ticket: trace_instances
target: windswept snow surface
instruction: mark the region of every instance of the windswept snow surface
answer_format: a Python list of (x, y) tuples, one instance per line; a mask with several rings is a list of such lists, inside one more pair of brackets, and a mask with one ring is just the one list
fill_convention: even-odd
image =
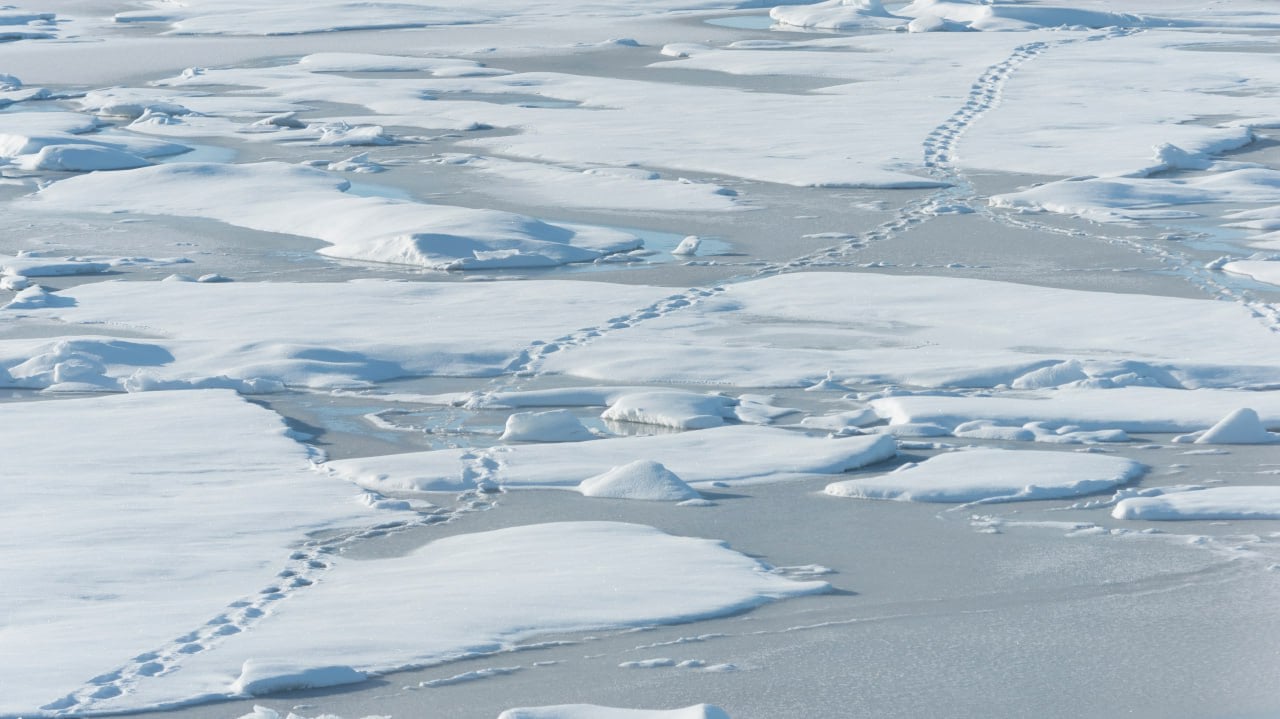
[[(580, 299), (593, 285), (573, 282), (451, 284), (368, 280), (345, 283), (244, 283), (122, 282), (99, 283), (43, 295), (42, 307), (21, 306), (23, 317), (33, 320), (57, 319), (82, 329), (80, 339), (0, 340), (0, 366), (7, 368), (11, 385), (40, 388), (62, 383), (57, 367), (88, 363), (78, 378), (101, 388), (139, 390), (219, 384), (263, 392), (286, 385), (317, 387), (357, 385), (410, 375), (486, 376), (501, 373), (535, 340), (550, 339), (666, 296), (669, 289), (597, 284), (598, 298), (586, 304)], [(92, 336), (100, 323), (135, 330), (147, 337), (126, 342)], [(21, 308), (11, 306), (1, 314), (16, 313)]]
[[(111, 4), (60, 1), (0, 9), (0, 442), (1, 580), (0, 717), (61, 717), (167, 711), (176, 719), (437, 715), (473, 719), (753, 719), (789, 716), (1274, 716), (1279, 551), (1275, 445), (1280, 426), (1280, 172), (1276, 151), (1280, 8), (1274, 0), (589, 0), (278, 0), (149, 0)], [(903, 502), (843, 502), (814, 495), (827, 493)]]
[(721, 708), (706, 704), (671, 710), (624, 709), (581, 704), (518, 708), (504, 711), (497, 719), (729, 719), (729, 715)]
[[(833, 370), (836, 379), (849, 383), (892, 383), (938, 387), (994, 387), (1000, 385), (1046, 388), (1079, 381), (1100, 388), (1135, 384), (1190, 388), (1273, 386), (1280, 375), (1280, 334), (1267, 332), (1243, 307), (1226, 302), (1066, 290), (966, 279), (805, 272), (734, 285), (677, 316), (655, 318), (622, 334), (602, 336), (589, 345), (548, 356), (545, 367), (552, 371), (619, 382), (697, 382), (709, 377), (736, 384), (759, 386), (803, 386)], [(637, 363), (632, 358), (641, 351), (662, 356), (661, 363)], [(1045, 368), (1070, 363), (1073, 373), (1042, 373)]]
[(1101, 455), (1019, 450), (978, 449), (941, 454), (916, 465), (907, 465), (889, 474), (834, 483), (827, 486), (825, 492), (832, 496), (922, 502), (1002, 502), (1060, 498), (1094, 493), (1109, 489), (1137, 478), (1146, 470), (1144, 466), (1131, 460)]
[(1116, 519), (1135, 520), (1229, 520), (1280, 519), (1280, 486), (1239, 486), (1235, 487), (1216, 487), (1164, 494), (1153, 497), (1134, 497), (1121, 500), (1114, 508), (1113, 515)]
[(257, 230), (295, 234), (329, 243), (321, 252), (333, 257), (443, 269), (475, 269), (487, 267), (542, 267), (595, 260), (606, 254), (638, 248), (642, 242), (619, 231), (549, 224), (532, 218), (500, 212), (349, 195), (349, 182), (323, 171), (277, 163), (230, 165), (199, 163), (177, 163), (120, 174), (91, 174), (58, 183), (41, 192), (31, 206), (51, 211), (127, 212), (207, 218)]
[[(288, 569), (300, 579), (317, 574), (328, 563), (304, 545), (310, 532), (358, 529), (389, 520), (399, 512), (371, 510), (359, 500), (361, 490), (341, 481), (319, 481), (309, 467), (309, 451), (288, 437), (281, 418), (226, 391), (186, 391), (6, 405), (0, 449), (6, 459), (0, 486), (0, 520), (7, 529), (0, 539), (10, 590), (1, 595), (7, 651), (0, 653), (0, 714), (33, 716), (58, 709), (77, 711), (177, 668), (186, 656), (214, 649), (234, 635), (249, 630), (275, 603), (263, 589), (279, 582), (275, 600), (293, 592), (277, 574)], [(199, 692), (177, 693), (172, 699), (189, 699)]]
[(740, 483), (776, 481), (814, 474), (836, 474), (893, 458), (897, 444), (888, 436), (855, 437), (834, 439), (814, 437), (789, 430), (743, 425), (669, 435), (606, 439), (568, 445), (516, 445), (479, 450), (443, 450), (333, 461), (322, 466), (332, 474), (378, 492), (451, 492), (473, 488), (482, 480), (504, 487), (570, 487), (638, 459), (659, 462), (690, 485), (711, 482)]
[(192, 696), (248, 694), (329, 678), (356, 680), (360, 673), (434, 664), (463, 657), (509, 650), (541, 634), (686, 622), (736, 612), (779, 599), (828, 592), (831, 585), (821, 581), (794, 581), (770, 572), (768, 567), (713, 540), (673, 536), (647, 526), (614, 522), (568, 522), (530, 525), (439, 539), (403, 557), (342, 562), (323, 582), (281, 604), (267, 621), (230, 639), (214, 650), (187, 656), (181, 671), (138, 684), (134, 695), (101, 704), (105, 708), (154, 706)]

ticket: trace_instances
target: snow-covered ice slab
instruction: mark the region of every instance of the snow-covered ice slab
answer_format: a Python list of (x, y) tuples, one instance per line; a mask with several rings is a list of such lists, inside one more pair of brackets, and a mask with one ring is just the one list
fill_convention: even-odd
[(1280, 391), (1182, 390), (1145, 387), (1128, 387), (1106, 390), (1067, 388), (1024, 393), (1019, 396), (989, 397), (905, 396), (873, 400), (871, 404), (879, 414), (894, 424), (932, 423), (952, 428), (973, 420), (987, 420), (1005, 427), (1018, 427), (1035, 421), (1050, 427), (1073, 426), (1086, 431), (1116, 429), (1132, 432), (1185, 432), (1205, 429), (1241, 407), (1254, 408), (1265, 426), (1280, 428)]
[(1225, 263), (1222, 268), (1226, 272), (1250, 277), (1260, 282), (1280, 286), (1280, 261), (1272, 260), (1238, 260)]
[(1280, 519), (1280, 486), (1234, 486), (1230, 487), (1217, 487), (1170, 493), (1152, 497), (1134, 497), (1121, 500), (1111, 512), (1116, 519), (1142, 520), (1191, 520)]
[(789, 430), (743, 425), (669, 435), (607, 439), (564, 445), (526, 445), (495, 447), (482, 450), (452, 449), (333, 461), (321, 466), (333, 474), (378, 492), (452, 492), (487, 483), (509, 488), (526, 487), (575, 487), (581, 482), (638, 459), (660, 462), (690, 485), (713, 482), (738, 483), (776, 481), (798, 476), (840, 473), (888, 459), (896, 455), (896, 442), (888, 436), (820, 438)]
[[(409, 375), (485, 376), (498, 374), (521, 357), (523, 350), (535, 341), (550, 340), (655, 302), (671, 293), (665, 288), (560, 281), (497, 283), (431, 283), (368, 280), (343, 283), (265, 283), (103, 282), (35, 296), (45, 307), (20, 310), (24, 315), (43, 320), (56, 318), (69, 323), (64, 340), (0, 340), (0, 367), (8, 370), (7, 385), (42, 388), (74, 378), (107, 389), (145, 390), (218, 384), (259, 392), (285, 385), (313, 387), (355, 385)], [(147, 338), (124, 342), (92, 337), (100, 323), (136, 332)]]
[(704, 704), (671, 710), (653, 710), (617, 708), (583, 704), (517, 708), (504, 711), (497, 719), (729, 719), (729, 715), (721, 708), (711, 705)]
[(343, 562), (315, 587), (280, 604), (273, 615), (252, 629), (229, 639), (216, 650), (191, 656), (180, 671), (139, 684), (136, 695), (102, 705), (111, 708), (150, 706), (187, 697), (231, 695), (235, 688), (248, 689), (244, 674), (270, 688), (270, 675), (263, 669), (275, 665), (289, 677), (307, 676), (307, 667), (335, 674), (340, 666), (351, 668), (345, 676), (427, 665), (507, 649), (542, 634), (688, 622), (742, 611), (774, 600), (826, 592), (831, 586), (823, 581), (794, 581), (772, 573), (769, 567), (714, 540), (672, 536), (647, 526), (612, 522), (565, 522), (523, 526), (443, 538), (401, 557)]
[[(805, 272), (736, 284), (692, 307), (548, 356), (543, 367), (550, 371), (615, 382), (718, 382), (750, 386), (805, 386), (833, 371), (839, 381), (947, 387), (995, 387), (1002, 384), (1031, 390), (1079, 382), (1091, 387), (1150, 385), (1193, 388), (1274, 386), (1280, 374), (1280, 337), (1239, 305), (1227, 302), (1056, 289), (970, 279)], [(662, 362), (635, 362), (638, 353), (664, 358)], [(1215, 413), (1214, 422), (1233, 407)]]
[(371, 526), (395, 516), (363, 505), (360, 490), (340, 481), (320, 480), (310, 468), (308, 450), (288, 437), (281, 418), (224, 390), (115, 396), (6, 405), (0, 443), (5, 469), (0, 481), (0, 552), (5, 558), (5, 580), (12, 589), (0, 595), (6, 650), (0, 653), (0, 715), (39, 716), (41, 707), (83, 710), (90, 694), (107, 698), (149, 675), (171, 671), (189, 654), (210, 650), (235, 633), (248, 630), (273, 603), (260, 590), (282, 581), (276, 573), (288, 568), (315, 575), (316, 570), (289, 558), (310, 532)]
[(975, 449), (945, 453), (881, 476), (843, 481), (828, 485), (824, 491), (832, 496), (924, 502), (1005, 502), (1062, 498), (1099, 492), (1136, 479), (1146, 470), (1144, 466), (1131, 460), (1103, 455), (1062, 452), (1016, 451), (993, 449)]
[(641, 240), (620, 231), (574, 225), (558, 225), (509, 213), (346, 194), (351, 184), (341, 177), (311, 168), (268, 162), (244, 165), (182, 163), (71, 178), (44, 188), (25, 205), (49, 211), (132, 212), (143, 214), (206, 218), (256, 230), (300, 235), (330, 243), (319, 252), (333, 257), (443, 269), (472, 269), (496, 267), (542, 267), (595, 260), (607, 254), (640, 248)]

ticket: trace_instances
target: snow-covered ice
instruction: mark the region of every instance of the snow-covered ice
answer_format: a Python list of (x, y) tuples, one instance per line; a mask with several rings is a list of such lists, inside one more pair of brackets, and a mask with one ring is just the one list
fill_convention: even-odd
[(1115, 518), (1130, 520), (1217, 520), (1280, 519), (1280, 487), (1270, 486), (1236, 486), (1203, 488), (1148, 497), (1126, 498), (1117, 503), (1112, 513)]
[(832, 496), (922, 502), (1002, 502), (1060, 498), (1095, 493), (1132, 481), (1146, 471), (1144, 466), (1131, 460), (1103, 455), (1019, 450), (975, 449), (941, 454), (918, 464), (907, 465), (889, 474), (843, 481), (828, 485), (824, 491)]
[(0, 488), (0, 519), (9, 530), (0, 541), (6, 558), (6, 580), (22, 590), (2, 595), (8, 650), (0, 655), (0, 713), (17, 715), (84, 708), (91, 697), (108, 698), (156, 675), (172, 672), (188, 656), (214, 648), (255, 624), (275, 603), (262, 589), (276, 585), (277, 599), (294, 592), (278, 574), (284, 570), (306, 583), (327, 565), (313, 547), (298, 549), (310, 532), (352, 530), (386, 521), (398, 513), (372, 510), (359, 501), (362, 491), (341, 481), (316, 481), (307, 449), (288, 437), (280, 417), (225, 391), (185, 391), (5, 405), (5, 431), (0, 433), (6, 469)]
[(582, 704), (531, 707), (510, 709), (499, 715), (499, 719), (729, 719), (729, 715), (721, 708), (705, 704), (670, 710), (652, 710), (616, 708)]
[(320, 583), (292, 597), (252, 631), (237, 634), (213, 650), (193, 654), (183, 659), (182, 671), (138, 683), (132, 694), (102, 707), (153, 706), (190, 696), (227, 695), (330, 679), (354, 679), (361, 673), (435, 664), (461, 657), (504, 651), (543, 634), (685, 622), (732, 613), (779, 599), (828, 592), (831, 586), (824, 581), (794, 581), (770, 572), (768, 567), (713, 540), (673, 536), (647, 526), (614, 522), (568, 522), (530, 525), (443, 538), (401, 557), (343, 562)]
[(578, 483), (639, 459), (658, 462), (695, 487), (708, 482), (737, 483), (776, 481), (813, 474), (837, 474), (892, 458), (896, 453), (896, 443), (888, 436), (851, 437), (834, 439), (814, 437), (790, 430), (745, 425), (722, 427), (670, 435), (605, 439), (567, 445), (526, 444), (479, 449), (451, 449), (332, 461), (322, 465), (329, 473), (378, 492), (453, 492), (473, 488), (483, 480), (505, 487), (576, 487)]

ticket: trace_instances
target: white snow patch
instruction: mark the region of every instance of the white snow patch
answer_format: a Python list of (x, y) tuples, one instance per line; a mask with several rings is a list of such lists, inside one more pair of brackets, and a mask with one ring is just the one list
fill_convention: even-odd
[(452, 449), (332, 461), (321, 465), (325, 470), (372, 490), (382, 492), (452, 492), (475, 487), (478, 481), (492, 481), (503, 487), (575, 487), (584, 480), (636, 460), (652, 460), (663, 464), (687, 483), (741, 483), (775, 481), (815, 474), (837, 474), (895, 457), (897, 444), (888, 436), (822, 438), (776, 428), (742, 425), (669, 435), (606, 439), (569, 445), (530, 444), (496, 447), (485, 450)]
[(1197, 444), (1263, 444), (1280, 443), (1280, 434), (1268, 432), (1255, 410), (1248, 408), (1241, 408), (1232, 412), (1205, 431), (1175, 437), (1174, 442), (1193, 442)]
[(1216, 487), (1173, 493), (1152, 497), (1138, 497), (1123, 499), (1113, 509), (1112, 516), (1118, 519), (1139, 520), (1213, 520), (1280, 519), (1280, 486), (1235, 486), (1231, 487)]
[(244, 661), (240, 675), (229, 689), (236, 695), (257, 696), (277, 692), (304, 689), (314, 689), (363, 682), (368, 676), (345, 665), (309, 667), (290, 662), (251, 660)]
[(700, 498), (700, 494), (660, 463), (649, 460), (637, 460), (628, 464), (615, 467), (604, 473), (584, 480), (579, 484), (578, 489), (584, 496), (657, 501), (673, 501), (677, 502)]
[(703, 704), (672, 710), (652, 710), (616, 708), (584, 704), (563, 705), (510, 709), (499, 715), (498, 719), (729, 719), (729, 715), (722, 709), (716, 706)]
[(657, 425), (686, 430), (701, 429), (723, 425), (726, 417), (732, 417), (737, 400), (720, 395), (673, 391), (652, 391), (622, 394), (611, 401), (609, 408), (601, 415), (602, 419)]
[(508, 441), (549, 442), (571, 442), (595, 439), (594, 435), (569, 411), (561, 409), (539, 412), (514, 413), (507, 418), (501, 440)]
[(824, 491), (832, 496), (924, 502), (999, 502), (1050, 499), (1090, 494), (1132, 481), (1145, 471), (1145, 466), (1127, 459), (1090, 454), (990, 449), (975, 449), (942, 454), (891, 473), (870, 478), (849, 480), (828, 485)]

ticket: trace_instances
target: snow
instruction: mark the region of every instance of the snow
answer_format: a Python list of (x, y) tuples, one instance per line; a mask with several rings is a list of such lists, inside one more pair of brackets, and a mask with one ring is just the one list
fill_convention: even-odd
[(686, 430), (711, 428), (723, 425), (725, 417), (732, 416), (736, 400), (718, 395), (702, 395), (686, 392), (651, 391), (622, 394), (611, 401), (608, 409), (601, 415), (602, 419), (657, 425)]
[(324, 581), (291, 598), (251, 632), (238, 633), (213, 650), (186, 657), (181, 671), (140, 683), (133, 695), (103, 704), (106, 708), (153, 706), (187, 696), (234, 694), (243, 677), (241, 665), (249, 660), (254, 683), (286, 685), (311, 678), (352, 678), (351, 672), (379, 672), (510, 650), (538, 635), (686, 622), (737, 612), (775, 600), (830, 591), (826, 581), (793, 581), (770, 572), (768, 567), (713, 540), (673, 536), (647, 526), (613, 522), (564, 522), (528, 525), (441, 538), (403, 556), (342, 562)]
[(377, 492), (454, 492), (475, 487), (482, 480), (507, 488), (532, 487), (577, 487), (581, 482), (632, 461), (647, 460), (659, 462), (692, 486), (709, 482), (738, 483), (776, 481), (816, 474), (837, 474), (892, 458), (896, 453), (895, 441), (886, 435), (827, 439), (782, 429), (744, 425), (665, 435), (605, 439), (568, 445), (515, 445), (483, 449), (451, 449), (331, 461), (322, 466), (329, 473)]
[[(843, 384), (877, 383), (938, 387), (990, 388), (1017, 383), (1040, 388), (1058, 381), (1071, 385), (1083, 373), (1091, 387), (1146, 385), (1189, 388), (1273, 386), (1280, 373), (1280, 335), (1270, 332), (1244, 307), (1228, 302), (1048, 288), (1009, 283), (945, 277), (859, 274), (855, 283), (842, 273), (808, 272), (735, 283), (675, 315), (652, 318), (621, 333), (601, 335), (588, 344), (547, 356), (544, 369), (592, 380), (631, 383), (714, 381), (754, 387), (807, 386), (830, 371)], [(661, 362), (635, 362), (637, 352), (663, 357)]]
[(602, 474), (585, 479), (579, 484), (578, 489), (584, 496), (678, 502), (700, 498), (700, 494), (660, 463), (649, 460), (638, 460), (613, 468)]
[(976, 449), (945, 453), (876, 477), (848, 480), (827, 485), (825, 492), (832, 496), (922, 502), (1000, 502), (1051, 499), (1096, 493), (1134, 480), (1146, 470), (1144, 466), (1131, 460), (1103, 455), (1019, 450)]
[(1272, 260), (1236, 260), (1225, 263), (1222, 268), (1226, 272), (1250, 277), (1260, 282), (1280, 286), (1280, 261)]
[(290, 690), (322, 688), (363, 682), (368, 676), (345, 665), (321, 667), (302, 667), (294, 663), (280, 662), (263, 662), (251, 659), (244, 662), (240, 675), (230, 686), (230, 692), (239, 695), (255, 696)]
[[(670, 290), (549, 280), (532, 285), (517, 283), (409, 283), (374, 279), (343, 283), (275, 283), (105, 282), (50, 293), (36, 286), (20, 293), (3, 312), (24, 311), (26, 319), (67, 321), (67, 340), (0, 339), (0, 363), (21, 386), (43, 388), (52, 382), (47, 373), (31, 369), (34, 359), (50, 365), (79, 358), (104, 364), (100, 384), (113, 389), (141, 390), (207, 385), (278, 388), (283, 385), (315, 387), (354, 386), (409, 375), (489, 376), (517, 362), (531, 342), (555, 338), (668, 296)], [(120, 343), (94, 336), (103, 323), (143, 334), (136, 342)], [(597, 296), (590, 302), (582, 302), (583, 291)]]
[(711, 705), (703, 704), (672, 710), (659, 710), (625, 709), (583, 704), (572, 704), (540, 707), (518, 708), (505, 711), (497, 719), (729, 719), (729, 715), (721, 708)]
[(1270, 486), (1233, 486), (1202, 488), (1150, 497), (1137, 497), (1124, 499), (1117, 503), (1111, 515), (1117, 519), (1134, 520), (1225, 520), (1280, 519), (1280, 487)]
[[(325, 571), (307, 564), (327, 565), (306, 542), (309, 532), (329, 530), (338, 534), (385, 521), (396, 514), (371, 510), (358, 501), (360, 490), (342, 482), (317, 480), (305, 448), (288, 438), (280, 417), (224, 391), (181, 391), (8, 405), (0, 445), (7, 471), (0, 485), (0, 520), (8, 529), (0, 543), (6, 562), (6, 580), (23, 589), (0, 596), (10, 650), (0, 654), (0, 714), (33, 714), (64, 696), (63, 709), (87, 708), (88, 694), (128, 690), (151, 675), (172, 670), (194, 653), (210, 650), (251, 627), (274, 602), (260, 590), (282, 581), (276, 574), (288, 568), (303, 577)], [(118, 670), (119, 678), (88, 686), (89, 679)], [(281, 597), (298, 590), (283, 587)]]
[(1071, 426), (1083, 431), (1121, 429), (1127, 432), (1180, 432), (1195, 431), (1214, 424), (1228, 414), (1244, 406), (1253, 407), (1260, 414), (1264, 425), (1280, 428), (1280, 393), (1273, 391), (1248, 392), (1210, 389), (1186, 390), (1136, 386), (1106, 390), (1064, 388), (1026, 393), (1016, 396), (900, 396), (871, 400), (872, 407), (893, 424), (929, 422), (954, 427), (976, 420), (986, 420), (1005, 427), (1021, 427), (1033, 422), (1056, 427)]
[(507, 418), (501, 439), (506, 441), (555, 442), (568, 442), (595, 439), (594, 435), (568, 410), (551, 410), (543, 412), (534, 412), (514, 413)]
[(238, 165), (180, 163), (72, 178), (44, 188), (28, 206), (48, 211), (132, 212), (145, 214), (208, 218), (251, 229), (310, 237), (330, 244), (320, 252), (333, 257), (443, 269), (477, 269), (487, 267), (534, 267), (595, 260), (609, 253), (636, 249), (642, 242), (622, 232), (579, 226), (555, 225), (509, 213), (346, 194), (350, 184), (339, 177), (310, 168), (268, 162)]
[(1199, 444), (1267, 444), (1280, 442), (1280, 434), (1271, 433), (1267, 431), (1255, 410), (1247, 408), (1241, 408), (1232, 412), (1208, 429), (1200, 432), (1175, 438), (1174, 442), (1189, 441)]
[(99, 170), (116, 170), (137, 168), (152, 164), (150, 161), (131, 153), (104, 146), (69, 144), (43, 146), (37, 153), (19, 158), (17, 164), (25, 170), (47, 170), (81, 172)]

